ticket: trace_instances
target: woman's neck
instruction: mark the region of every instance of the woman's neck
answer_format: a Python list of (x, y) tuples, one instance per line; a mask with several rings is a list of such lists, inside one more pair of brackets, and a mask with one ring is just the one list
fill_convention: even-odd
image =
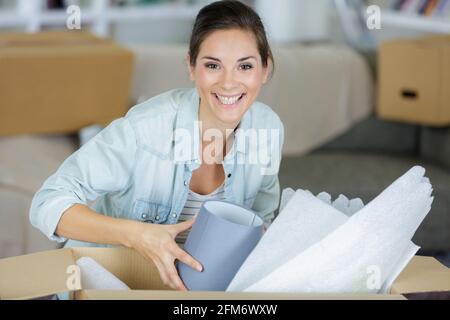
[(202, 150), (205, 150), (212, 142), (214, 145), (214, 141), (211, 136), (214, 136), (214, 139), (220, 138), (217, 143), (217, 148), (220, 150), (214, 154), (217, 160), (222, 160), (228, 152), (232, 145), (234, 137), (234, 132), (236, 128), (239, 124), (239, 122), (234, 125), (231, 125), (223, 123), (209, 115), (207, 111), (208, 109), (200, 104), (199, 113), (198, 117), (201, 124), (200, 129), (200, 135), (202, 143)]

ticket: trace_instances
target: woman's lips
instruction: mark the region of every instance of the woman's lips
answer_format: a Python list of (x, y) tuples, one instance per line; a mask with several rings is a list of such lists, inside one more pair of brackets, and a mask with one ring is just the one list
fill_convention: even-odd
[(220, 105), (222, 107), (225, 109), (232, 109), (237, 107), (242, 103), (243, 99), (246, 95), (245, 93), (241, 94), (241, 95), (238, 99), (234, 104), (226, 104), (222, 103), (222, 102), (218, 97), (216, 93), (213, 93), (213, 95), (216, 100)]

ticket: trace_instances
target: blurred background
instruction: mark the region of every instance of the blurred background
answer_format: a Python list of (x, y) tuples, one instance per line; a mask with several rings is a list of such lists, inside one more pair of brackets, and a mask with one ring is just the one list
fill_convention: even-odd
[[(257, 0), (244, 2), (256, 8), (265, 23), (275, 57), (276, 69), (274, 76), (261, 93), (260, 100), (273, 108), (284, 122), (286, 135), (280, 174), (281, 188), (307, 189), (315, 193), (327, 191), (336, 199), (341, 193), (351, 198), (360, 197), (366, 204), (412, 166), (418, 164), (425, 167), (433, 185), (435, 198), (433, 207), (412, 240), (422, 248), (420, 254), (433, 255), (450, 266), (450, 0), (386, 0), (382, 1), (344, 0)], [(28, 223), (28, 210), (34, 193), (66, 158), (113, 119), (121, 116), (136, 103), (173, 88), (192, 87), (184, 61), (192, 25), (198, 10), (211, 1), (197, 0), (113, 0), (0, 0), (0, 258), (44, 250), (56, 247)]]

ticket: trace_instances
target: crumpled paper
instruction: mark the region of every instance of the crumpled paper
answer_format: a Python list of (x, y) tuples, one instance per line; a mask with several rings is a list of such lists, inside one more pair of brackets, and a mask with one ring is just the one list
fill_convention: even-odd
[(333, 293), (386, 293), (395, 279), (420, 248), (411, 242), (413, 235), (431, 208), (432, 200), (432, 187), (428, 178), (424, 177), (425, 169), (417, 165), (395, 181), (374, 199), (365, 206), (360, 199), (349, 199), (343, 195), (331, 202), (331, 196), (324, 192), (315, 197), (310, 191), (285, 189), (282, 196), (279, 215), (241, 267), (228, 287), (226, 291)]
[(89, 257), (80, 257), (76, 262), (80, 269), (81, 273), (81, 282), (83, 289), (88, 290), (129, 290), (130, 288), (123, 282), (106, 269), (96, 261)]

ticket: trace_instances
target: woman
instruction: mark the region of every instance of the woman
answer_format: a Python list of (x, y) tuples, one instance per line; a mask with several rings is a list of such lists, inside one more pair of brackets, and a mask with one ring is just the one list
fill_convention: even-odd
[[(196, 18), (186, 60), (190, 76), (196, 88), (171, 90), (132, 108), (125, 117), (117, 119), (66, 160), (54, 175), (50, 176), (33, 198), (30, 211), (30, 222), (51, 239), (60, 242), (70, 239), (65, 246), (103, 246), (118, 245), (133, 248), (156, 265), (165, 284), (175, 289), (186, 290), (177, 273), (174, 263), (176, 259), (199, 271), (203, 267), (176, 244), (182, 244), (202, 202), (207, 199), (222, 199), (253, 209), (268, 225), (272, 220), (280, 198), (278, 172), (283, 136), (283, 126), (279, 118), (268, 106), (255, 101), (273, 66), (273, 58), (260, 18), (251, 8), (237, 1), (218, 1), (203, 8)], [(268, 155), (264, 161), (256, 161), (262, 153)]]

